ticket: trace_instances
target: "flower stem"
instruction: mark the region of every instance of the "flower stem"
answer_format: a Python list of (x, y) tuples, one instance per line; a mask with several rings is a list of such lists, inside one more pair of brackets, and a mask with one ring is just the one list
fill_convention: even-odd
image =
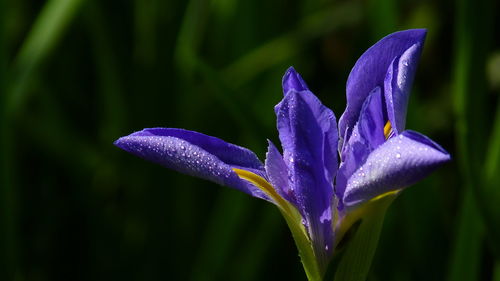
[(292, 233), (295, 242), (298, 249), (301, 260), (306, 274), (309, 281), (322, 281), (322, 274), (318, 265), (316, 257), (314, 254), (313, 248), (307, 236), (304, 231), (303, 227), (300, 222), (297, 218), (291, 217), (290, 214), (284, 212), (281, 208), (280, 210), (288, 225)]

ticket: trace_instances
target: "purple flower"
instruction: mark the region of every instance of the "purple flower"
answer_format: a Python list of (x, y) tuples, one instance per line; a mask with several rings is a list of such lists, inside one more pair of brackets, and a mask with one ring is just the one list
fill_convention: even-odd
[(234, 188), (276, 204), (284, 216), (293, 233), (303, 259), (314, 259), (315, 264), (310, 265), (308, 275), (323, 274), (341, 235), (340, 230), (344, 218), (364, 203), (386, 194), (394, 193), (422, 179), (438, 166), (451, 158), (445, 150), (428, 138), (416, 132), (404, 129), (408, 97), (426, 34), (426, 30), (408, 30), (392, 34), (382, 39), (363, 54), (352, 69), (347, 82), (347, 107), (339, 121), (338, 128), (334, 113), (320, 102), (293, 68), (288, 69), (283, 78), (283, 99), (275, 108), (278, 129), (283, 155), (270, 140), (264, 164), (249, 150), (203, 134), (182, 129), (164, 128), (146, 129), (118, 139), (115, 145), (131, 153), (169, 168)]

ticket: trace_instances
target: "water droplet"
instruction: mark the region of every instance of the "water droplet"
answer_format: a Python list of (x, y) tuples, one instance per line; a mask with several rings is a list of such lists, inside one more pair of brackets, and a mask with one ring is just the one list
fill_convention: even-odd
[(397, 159), (401, 158), (401, 154), (399, 153), (397, 153), (396, 156), (396, 158), (399, 158)]
[(328, 251), (329, 250), (329, 246), (327, 245), (325, 245), (325, 250)]
[(181, 150), (185, 150), (185, 146), (182, 145), (180, 146)]
[(404, 66), (408, 66), (409, 64), (407, 60), (404, 60), (403, 63)]

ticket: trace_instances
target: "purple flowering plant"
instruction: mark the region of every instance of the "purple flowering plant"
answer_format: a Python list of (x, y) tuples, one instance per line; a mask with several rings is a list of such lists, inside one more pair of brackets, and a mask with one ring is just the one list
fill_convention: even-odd
[(284, 97), (274, 108), (277, 119), (277, 126), (283, 154), (270, 140), (264, 164), (250, 150), (197, 132), (173, 128), (155, 128), (145, 129), (120, 138), (115, 142), (116, 146), (135, 155), (177, 171), (237, 189), (256, 197), (269, 201), (277, 206), (288, 224), (298, 248), (304, 268), (309, 280), (322, 280), (339, 242), (353, 224), (363, 218), (373, 205), (385, 198), (394, 198), (402, 189), (419, 181), (441, 164), (450, 160), (450, 155), (440, 146), (424, 135), (404, 128), (409, 94), (426, 34), (425, 30), (415, 29), (393, 33), (382, 39), (370, 48), (359, 58), (348, 77), (346, 89), (347, 106), (338, 123), (333, 112), (328, 108), (313, 94), (299, 74), (291, 66), (285, 73), (282, 83)]

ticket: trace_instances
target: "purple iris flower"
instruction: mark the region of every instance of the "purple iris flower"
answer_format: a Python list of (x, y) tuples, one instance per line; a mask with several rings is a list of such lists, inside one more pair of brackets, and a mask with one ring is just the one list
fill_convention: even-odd
[(386, 194), (392, 194), (422, 179), (438, 166), (450, 159), (449, 154), (437, 144), (425, 136), (413, 131), (404, 129), (408, 98), (425, 37), (427, 31), (418, 29), (396, 32), (382, 39), (363, 54), (352, 69), (347, 82), (347, 106), (337, 126), (335, 115), (311, 92), (302, 78), (293, 68), (289, 68), (283, 78), (283, 99), (275, 108), (279, 137), (283, 153), (269, 140), (265, 163), (261, 162), (254, 153), (247, 149), (201, 133), (176, 128), (155, 128), (143, 130), (118, 139), (114, 144), (120, 148), (145, 159), (186, 174), (192, 175), (234, 188), (276, 204), (284, 216), (291, 229), (302, 255), (313, 255), (320, 275), (324, 273), (336, 244), (340, 238), (339, 229), (343, 219), (363, 204)]

